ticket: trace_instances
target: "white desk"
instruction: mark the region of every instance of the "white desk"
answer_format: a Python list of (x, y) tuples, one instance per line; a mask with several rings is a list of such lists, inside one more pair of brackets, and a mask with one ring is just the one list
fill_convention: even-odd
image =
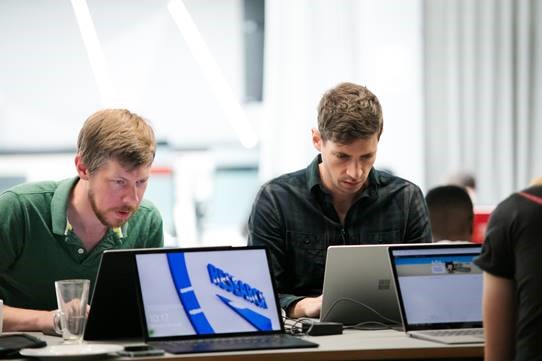
[[(305, 338), (319, 344), (319, 348), (270, 350), (177, 355), (167, 354), (163, 357), (147, 358), (143, 357), (137, 358), (108, 358), (108, 360), (137, 360), (141, 361), (163, 359), (168, 360), (229, 361), (245, 360), (249, 361), (266, 360), (282, 360), (286, 361), (295, 360), (317, 361), (324, 360), (425, 360), (452, 359), (483, 359), (483, 344), (461, 345), (448, 345), (415, 339), (408, 337), (402, 332), (392, 330), (376, 331), (366, 331), (346, 330), (343, 335), (309, 337)], [(38, 337), (43, 339), (50, 344), (60, 343), (60, 338), (45, 336), (40, 333), (33, 333)]]

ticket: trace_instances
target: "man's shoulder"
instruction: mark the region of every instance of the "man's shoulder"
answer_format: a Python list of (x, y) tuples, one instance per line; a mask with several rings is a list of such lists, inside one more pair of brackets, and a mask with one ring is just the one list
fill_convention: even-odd
[(4, 191), (1, 195), (7, 196), (12, 195), (18, 199), (22, 199), (34, 196), (35, 195), (45, 195), (54, 193), (58, 187), (59, 181), (41, 181), (39, 182), (32, 182), (19, 184), (12, 187)]
[(378, 180), (378, 184), (384, 189), (410, 191), (414, 191), (420, 188), (414, 183), (408, 180), (392, 174), (385, 171), (377, 170), (375, 168), (375, 176)]
[(270, 180), (263, 184), (263, 188), (271, 188), (278, 187), (276, 188), (289, 187), (306, 187), (307, 180), (306, 171), (305, 169), (301, 169), (296, 171), (283, 174)]

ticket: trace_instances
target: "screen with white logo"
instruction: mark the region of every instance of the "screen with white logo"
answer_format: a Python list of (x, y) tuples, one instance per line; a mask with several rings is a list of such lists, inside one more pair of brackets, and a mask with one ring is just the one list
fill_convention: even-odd
[(221, 250), (210, 251), (168, 252), (136, 254), (136, 259), (145, 318), (149, 337), (160, 337), (279, 331), (281, 326), (265, 249), (243, 249)]

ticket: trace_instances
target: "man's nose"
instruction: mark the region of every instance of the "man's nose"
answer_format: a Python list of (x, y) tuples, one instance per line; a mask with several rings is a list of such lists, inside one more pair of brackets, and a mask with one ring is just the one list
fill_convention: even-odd
[(350, 163), (347, 169), (347, 175), (354, 179), (360, 179), (363, 174), (363, 169), (360, 163), (355, 161), (354, 161)]
[(132, 186), (134, 187), (129, 187), (126, 193), (123, 200), (127, 203), (130, 204), (135, 204), (139, 203), (140, 199), (140, 196), (138, 190), (136, 186)]

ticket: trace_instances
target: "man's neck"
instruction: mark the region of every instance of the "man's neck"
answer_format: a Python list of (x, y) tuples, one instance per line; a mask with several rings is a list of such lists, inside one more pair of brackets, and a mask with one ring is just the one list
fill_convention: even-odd
[(91, 206), (88, 194), (88, 184), (86, 180), (79, 179), (71, 193), (67, 208), (67, 216), (75, 234), (77, 235), (82, 242), (86, 250), (91, 250), (97, 245), (106, 233), (109, 228), (100, 222)]

